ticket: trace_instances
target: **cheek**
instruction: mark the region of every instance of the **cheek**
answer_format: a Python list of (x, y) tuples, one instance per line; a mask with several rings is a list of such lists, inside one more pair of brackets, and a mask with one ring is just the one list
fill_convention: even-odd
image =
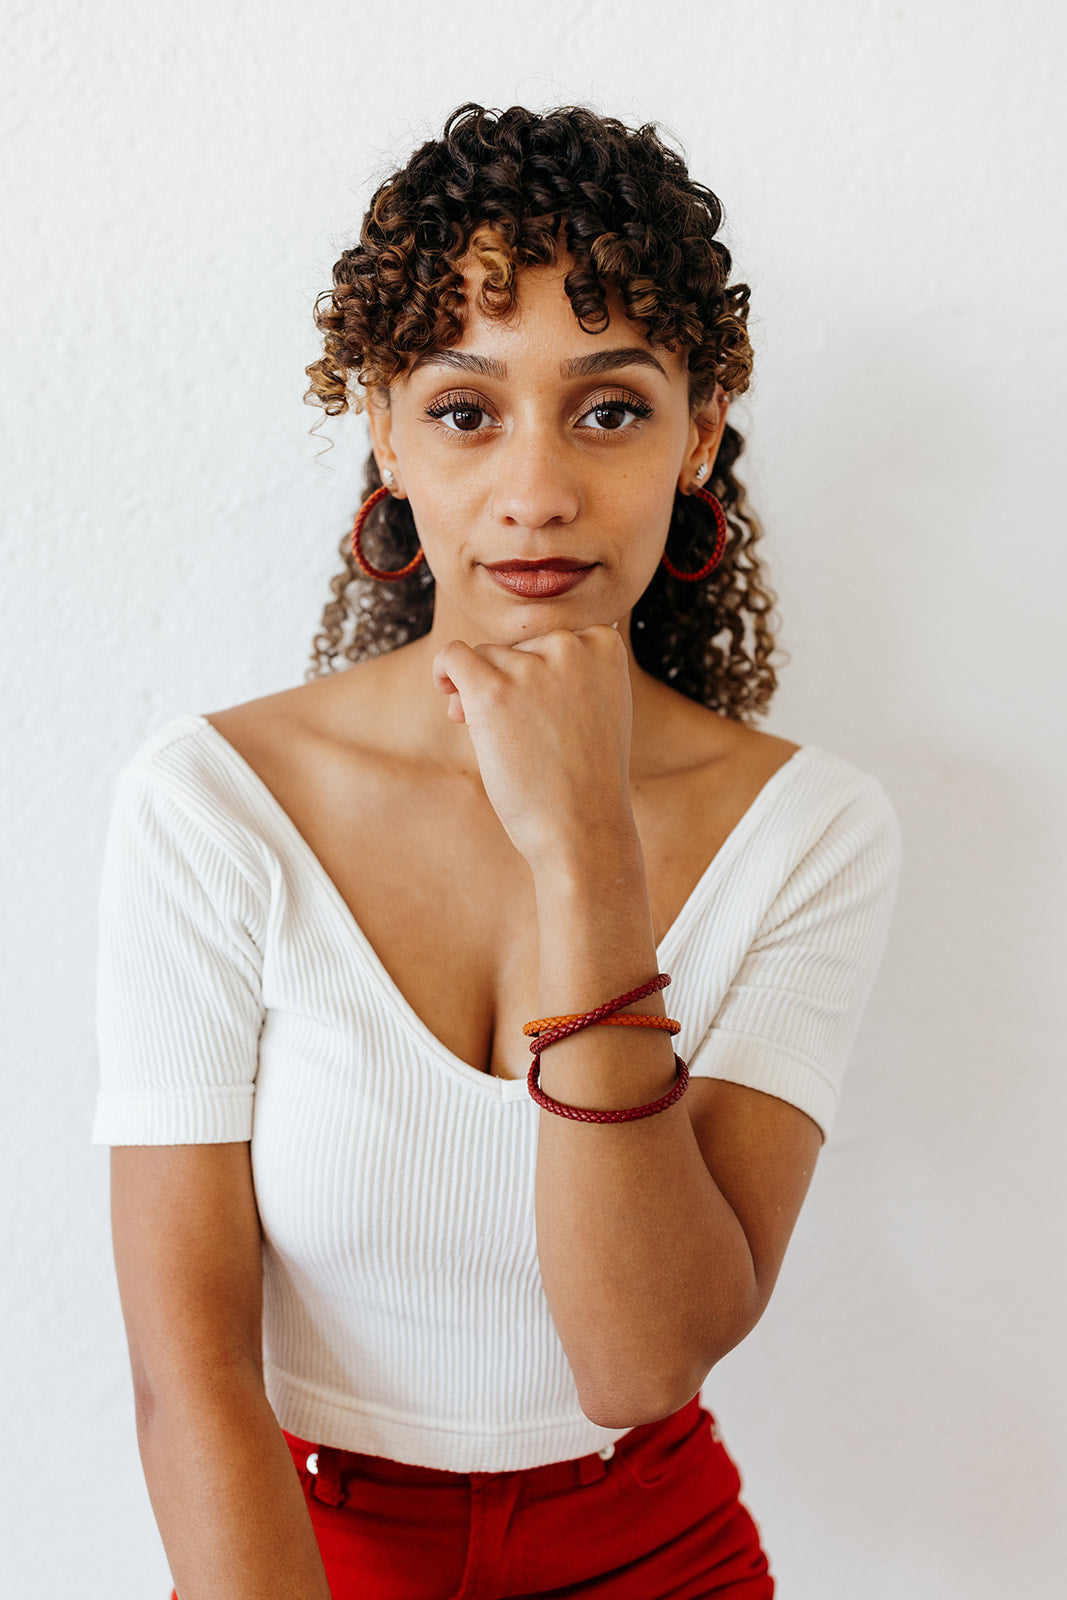
[[(670, 523), (674, 498), (675, 479), (666, 482), (644, 481), (629, 481), (615, 500), (614, 520), (619, 550), (630, 560), (657, 560), (665, 543)], [(612, 527), (612, 513), (609, 509), (605, 518), (605, 526)]]
[(470, 543), (470, 530), (475, 525), (469, 507), (464, 506), (460, 497), (432, 479), (418, 480), (406, 486), (419, 538), (428, 565), (436, 580), (447, 580), (448, 574), (463, 565)]
[(423, 427), (408, 425), (397, 430), (397, 454), (401, 469), (403, 483), (417, 521), (425, 522), (429, 537), (437, 527), (450, 529), (462, 524), (464, 518), (469, 519), (478, 499), (478, 485), (485, 472), (483, 463), (472, 458), (483, 455), (479, 450), (460, 447), (439, 448), (440, 440)]

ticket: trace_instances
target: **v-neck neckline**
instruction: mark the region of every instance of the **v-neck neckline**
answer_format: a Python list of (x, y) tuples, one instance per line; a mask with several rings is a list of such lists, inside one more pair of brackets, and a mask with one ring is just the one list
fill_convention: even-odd
[[(187, 713), (188, 720), (209, 738), (283, 830), (371, 970), (381, 990), (411, 1030), (425, 1044), (429, 1044), (446, 1063), (509, 1098), (526, 1093), (526, 1077), (502, 1078), (472, 1065), (448, 1049), (421, 1018), (399, 988), (328, 871), (285, 808), (256, 771), (229, 740), (201, 713)], [(720, 875), (777, 793), (783, 773), (796, 765), (798, 758), (816, 752), (815, 745), (800, 745), (765, 781), (707, 863), (657, 947), (658, 971), (669, 970), (670, 958), (716, 878)]]

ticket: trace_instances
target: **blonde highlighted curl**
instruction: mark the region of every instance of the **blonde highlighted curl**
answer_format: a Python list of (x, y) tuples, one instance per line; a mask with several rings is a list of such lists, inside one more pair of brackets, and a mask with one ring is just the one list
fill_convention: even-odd
[[(692, 407), (708, 400), (719, 383), (732, 396), (747, 389), (753, 360), (747, 330), (749, 286), (729, 283), (731, 255), (716, 235), (724, 219), (720, 201), (690, 177), (684, 163), (649, 124), (636, 130), (577, 106), (537, 114), (518, 106), (499, 113), (468, 103), (449, 116), (440, 139), (427, 142), (374, 194), (357, 243), (344, 252), (333, 268), (333, 289), (318, 296), (315, 313), (325, 352), (306, 369), (311, 384), (304, 398), (331, 416), (362, 409), (368, 391), (390, 386), (421, 352), (454, 346), (463, 336), (465, 305), (461, 265), (472, 252), (484, 269), (478, 307), (488, 316), (507, 316), (516, 303), (516, 274), (524, 266), (553, 264), (561, 246), (573, 260), (564, 285), (580, 327), (596, 333), (608, 326), (607, 292), (617, 292), (630, 319), (644, 326), (650, 343), (687, 350)], [(773, 594), (754, 548), (762, 530), (732, 469), (743, 449), (742, 436), (729, 423), (708, 483), (725, 509), (730, 537), (723, 560), (705, 583), (685, 584), (659, 569), (633, 611), (631, 635), (637, 663), (651, 674), (719, 713), (748, 724), (766, 711), (776, 687)], [(430, 631), (435, 583), (425, 565), (401, 585), (383, 585), (364, 578), (355, 564), (346, 533), (339, 548), (345, 567), (333, 578), (307, 679), (400, 646)], [(374, 563), (392, 569), (408, 560), (419, 544), (408, 501), (386, 498), (369, 522), (365, 543)], [(676, 494), (667, 548), (682, 570), (695, 570), (707, 560), (715, 540), (714, 521), (695, 498)], [(381, 485), (373, 455), (367, 461), (364, 494)]]

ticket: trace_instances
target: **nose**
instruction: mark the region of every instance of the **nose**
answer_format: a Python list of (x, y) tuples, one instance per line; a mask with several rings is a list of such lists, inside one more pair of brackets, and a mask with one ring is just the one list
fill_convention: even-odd
[(491, 511), (497, 523), (530, 530), (570, 524), (576, 517), (579, 509), (578, 483), (558, 441), (539, 431), (514, 436), (496, 458)]

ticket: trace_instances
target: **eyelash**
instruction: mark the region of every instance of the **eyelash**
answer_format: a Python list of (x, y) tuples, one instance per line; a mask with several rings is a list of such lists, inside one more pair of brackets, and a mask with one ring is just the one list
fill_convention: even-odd
[[(630, 391), (621, 391), (596, 398), (581, 415), (583, 419), (597, 411), (632, 412), (638, 423), (653, 416), (653, 408), (647, 401)], [(426, 415), (436, 421), (443, 421), (450, 413), (464, 411), (490, 415), (484, 404), (476, 395), (451, 393), (441, 397), (426, 407)], [(630, 431), (637, 423), (629, 423), (616, 429), (590, 428), (582, 430), (604, 434)], [(453, 432), (473, 436), (489, 430), (477, 429), (448, 429)]]

